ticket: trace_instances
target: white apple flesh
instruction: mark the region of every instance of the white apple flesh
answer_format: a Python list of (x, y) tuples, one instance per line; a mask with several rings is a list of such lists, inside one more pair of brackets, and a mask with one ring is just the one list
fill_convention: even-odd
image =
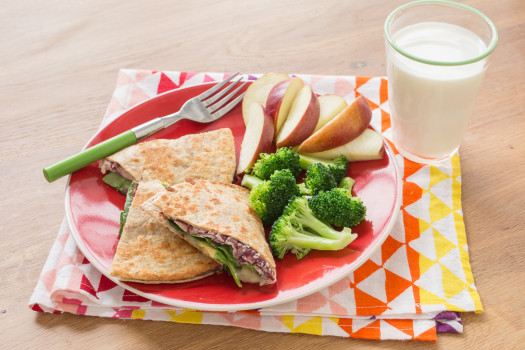
[(320, 114), (318, 122), (314, 132), (318, 130), (326, 124), (342, 111), (348, 105), (344, 98), (338, 95), (332, 94), (327, 94), (318, 97), (320, 108)]
[(266, 102), (269, 94), (272, 89), (275, 85), (281, 81), (285, 80), (290, 79), (289, 75), (282, 73), (268, 73), (263, 75), (253, 82), (247, 89), (244, 96), (242, 106), (242, 110), (243, 118), (245, 126), (247, 125), (249, 117), (249, 112), (250, 106), (254, 103), (260, 104), (262, 106), (266, 106)]
[(298, 93), (293, 102), (288, 115), (277, 138), (276, 142), (277, 148), (284, 147), (293, 147), (298, 145), (310, 136), (318, 122), (320, 109), (317, 97), (309, 86), (305, 85)]
[(292, 104), (299, 90), (305, 85), (301, 78), (296, 77), (279, 82), (275, 85), (274, 85), (268, 96), (265, 107), (266, 111), (274, 120), (275, 133), (277, 134), (280, 130), (289, 113)]
[(274, 130), (273, 119), (267, 114), (265, 112), (263, 107), (257, 103), (253, 103), (247, 110), (249, 117), (244, 136), (241, 146), (237, 170), (237, 174), (241, 174), (255, 163), (259, 157), (259, 153), (270, 153), (273, 147)]
[(382, 159), (384, 155), (384, 148), (383, 137), (373, 129), (366, 128), (359, 136), (348, 143), (332, 149), (321, 152), (313, 153), (304, 153), (317, 158), (331, 160), (343, 154), (349, 162)]
[(309, 153), (320, 152), (335, 148), (346, 144), (356, 138), (367, 128), (370, 123), (372, 115), (372, 111), (368, 103), (364, 97), (360, 96), (358, 98), (320, 129), (305, 140), (298, 148), (298, 152), (303, 153)]

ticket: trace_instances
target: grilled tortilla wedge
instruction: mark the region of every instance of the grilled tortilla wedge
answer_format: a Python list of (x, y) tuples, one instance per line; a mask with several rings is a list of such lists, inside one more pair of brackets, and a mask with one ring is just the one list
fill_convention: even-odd
[(196, 179), (207, 179), (225, 183), (231, 183), (235, 172), (236, 162), (234, 137), (230, 129), (224, 128), (216, 130), (197, 134), (186, 135), (176, 139), (157, 139), (136, 144), (126, 148), (106, 158), (100, 162), (101, 173), (114, 172), (129, 180), (140, 181), (144, 178), (158, 180), (165, 183), (172, 184), (183, 182), (188, 177)]
[(165, 218), (165, 225), (204, 253), (222, 264), (228, 270), (240, 287), (241, 281), (249, 283), (257, 283), (261, 285), (272, 284), (276, 282), (276, 273), (275, 262), (265, 238), (264, 228), (259, 218), (251, 208), (249, 204), (249, 190), (236, 185), (203, 180), (190, 180), (167, 188), (142, 204), (142, 208), (152, 215), (162, 214)]
[(152, 215), (145, 212), (141, 207), (142, 203), (154, 195), (164, 190), (164, 186), (157, 181), (139, 183), (135, 195), (131, 204), (110, 270), (110, 275), (122, 280), (146, 283), (172, 283), (185, 282), (205, 277), (223, 269), (221, 265), (200, 252), (161, 223), (163, 219), (159, 213)]
[[(187, 176), (231, 183), (235, 172), (236, 161), (234, 140), (231, 130), (226, 128), (204, 133), (187, 135), (175, 140), (154, 140), (131, 146), (109, 157), (101, 165), (102, 171), (114, 170), (132, 180), (140, 180), (135, 197), (126, 199), (127, 205), (121, 218), (121, 235), (110, 271), (111, 275), (122, 280), (150, 283), (164, 283), (183, 282), (204, 277), (212, 273), (222, 270), (222, 266), (189, 244), (163, 225), (164, 218), (147, 214), (140, 205), (159, 191), (164, 191), (163, 183), (172, 185), (183, 181)], [(126, 193), (128, 185), (119, 188)]]

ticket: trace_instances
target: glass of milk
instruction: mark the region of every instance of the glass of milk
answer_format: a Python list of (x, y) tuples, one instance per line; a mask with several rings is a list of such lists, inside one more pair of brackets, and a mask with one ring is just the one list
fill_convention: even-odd
[(451, 157), (458, 149), (469, 118), (474, 109), (476, 97), (488, 65), (489, 58), (497, 43), (497, 32), (493, 23), (482, 13), (470, 7), (450, 1), (429, 0), (409, 3), (394, 10), (388, 17), (385, 24), (389, 103), (390, 103), (393, 141), (399, 152), (406, 158), (416, 162), (428, 164), (440, 162)]

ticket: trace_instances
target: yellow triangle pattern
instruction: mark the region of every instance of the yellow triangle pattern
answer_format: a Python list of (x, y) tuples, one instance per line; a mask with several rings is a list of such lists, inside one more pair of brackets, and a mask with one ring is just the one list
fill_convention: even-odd
[(455, 153), (451, 158), (453, 172), (452, 173), (452, 177), (455, 179), (461, 175), (461, 173), (460, 162), (458, 153)]
[(452, 209), (431, 192), (430, 194), (430, 214), (431, 222), (433, 223), (438, 221), (444, 218), (449, 215), (452, 211)]
[(444, 305), (445, 309), (449, 311), (464, 311), (466, 310), (462, 309), (455, 305), (448, 303), (447, 300), (436, 295), (423, 289), (420, 289), (420, 298), (425, 301), (425, 302), (421, 304), (430, 305)]
[(447, 174), (443, 173), (438, 167), (434, 166), (430, 166), (430, 182), (429, 187), (430, 189), (435, 185), (440, 182), (449, 178), (451, 177)]
[(452, 183), (452, 195), (453, 211), (456, 211), (462, 208), (461, 203), (461, 183), (455, 179), (454, 179)]
[(336, 324), (338, 324), (339, 320), (339, 318), (337, 317), (328, 317), (328, 319), (329, 319)]
[(171, 316), (170, 322), (200, 324), (202, 323), (203, 314), (202, 312), (188, 311), (163, 310)]
[(434, 242), (436, 249), (436, 255), (438, 260), (440, 259), (449, 253), (452, 249), (456, 248), (456, 245), (449, 240), (444, 237), (435, 229), (433, 229)]
[[(290, 329), (291, 333), (302, 333), (307, 334), (322, 335), (322, 317), (318, 316), (311, 318), (297, 326), (295, 326), (295, 317), (291, 315), (286, 315), (281, 317), (281, 321), (286, 327)], [(338, 318), (329, 318), (336, 323), (338, 322)]]
[(470, 287), (470, 284), (474, 283), (474, 280), (472, 272), (469, 261), (469, 257), (468, 253), (464, 248), (467, 244), (465, 228), (463, 219), (461, 215), (457, 213), (454, 213), (454, 221), (457, 234), (460, 256), (461, 261), (464, 274), (465, 274), (466, 280), (469, 285), (468, 291), (473, 301), (475, 308), (475, 312), (482, 312), (483, 310), (480, 297), (478, 292)]
[(426, 305), (445, 304), (445, 299), (442, 298), (424, 289), (420, 288), (419, 290), (421, 303)]
[(436, 264), (436, 261), (434, 261), (426, 257), (422, 254), (419, 254), (419, 263), (420, 275), (422, 275), (427, 271), (434, 265)]
[(426, 220), (419, 219), (419, 232), (423, 233), (424, 232), (429, 228), (430, 228), (431, 224), (425, 221)]
[(469, 286), (463, 281), (459, 278), (446, 267), (444, 265), (440, 264), (442, 274), (443, 286), (444, 293), (446, 298), (451, 298), (465, 289)]
[(317, 316), (309, 319), (305, 322), (292, 329), (291, 330), (292, 333), (302, 333), (307, 334), (322, 335), (322, 318), (321, 316)]
[[(465, 228), (463, 218), (461, 214), (456, 212), (462, 208), (461, 197), (461, 173), (459, 157), (456, 153), (451, 159), (452, 167), (452, 174), (449, 175), (443, 172), (436, 166), (429, 166), (430, 177), (429, 190), (423, 189), (423, 195), (429, 193), (430, 203), (430, 224), (420, 219), (419, 224), (420, 232), (425, 232), (434, 223), (445, 218), (452, 213), (454, 218), (454, 223), (458, 241), (458, 245), (462, 267), (467, 283), (458, 277), (445, 266), (439, 263), (442, 275), (443, 290), (445, 294), (445, 298), (440, 297), (430, 291), (419, 288), (421, 305), (440, 304), (445, 306), (447, 310), (456, 311), (465, 311), (454, 304), (447, 303), (448, 299), (453, 297), (467, 288), (476, 310), (478, 312), (482, 310), (481, 302), (478, 294), (476, 290), (470, 287), (474, 282), (472, 272), (470, 268), (469, 257), (468, 253), (463, 247), (467, 245)], [(432, 227), (437, 260), (445, 256), (452, 250), (456, 248), (456, 245), (446, 238), (438, 231)], [(441, 182), (452, 178), (451, 198), (452, 209), (432, 192), (432, 187)], [(421, 254), (419, 254), (419, 261), (420, 275), (422, 275), (437, 263)]]
[(284, 325), (291, 330), (293, 330), (294, 326), (294, 321), (295, 317), (292, 315), (285, 315), (281, 317), (281, 321), (283, 324)]
[(136, 309), (132, 311), (131, 317), (135, 319), (143, 319), (145, 315), (146, 311), (147, 310), (142, 310)]

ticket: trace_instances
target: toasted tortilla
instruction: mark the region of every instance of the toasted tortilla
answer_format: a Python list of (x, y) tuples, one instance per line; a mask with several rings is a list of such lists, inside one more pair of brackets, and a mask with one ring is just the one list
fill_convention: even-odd
[(189, 177), (196, 179), (205, 179), (228, 183), (232, 183), (236, 166), (235, 145), (233, 135), (230, 129), (224, 128), (216, 130), (197, 134), (186, 135), (176, 139), (157, 139), (136, 144), (126, 148), (108, 157), (101, 162), (101, 169), (104, 174), (111, 164), (116, 165), (121, 175), (131, 180), (140, 181), (144, 179), (161, 181), (170, 184), (174, 184), (182, 182)]
[[(169, 224), (168, 220), (182, 222), (199, 230), (230, 237), (253, 249), (268, 263), (274, 278), (266, 284), (274, 283), (276, 274), (275, 263), (266, 239), (264, 229), (260, 219), (250, 206), (249, 201), (249, 190), (236, 185), (203, 180), (190, 180), (168, 187), (147, 201), (141, 206), (153, 216), (161, 212), (166, 218), (165, 223), (172, 231), (187, 239), (186, 236)], [(205, 254), (214, 259), (213, 252), (195, 245)], [(192, 243), (192, 239), (187, 241)]]
[(199, 251), (169, 229), (162, 222), (163, 218), (158, 213), (149, 214), (141, 208), (142, 203), (157, 193), (166, 191), (164, 187), (160, 181), (140, 182), (128, 214), (109, 273), (120, 280), (147, 283), (172, 283), (185, 282), (205, 277), (222, 269), (221, 265)]

